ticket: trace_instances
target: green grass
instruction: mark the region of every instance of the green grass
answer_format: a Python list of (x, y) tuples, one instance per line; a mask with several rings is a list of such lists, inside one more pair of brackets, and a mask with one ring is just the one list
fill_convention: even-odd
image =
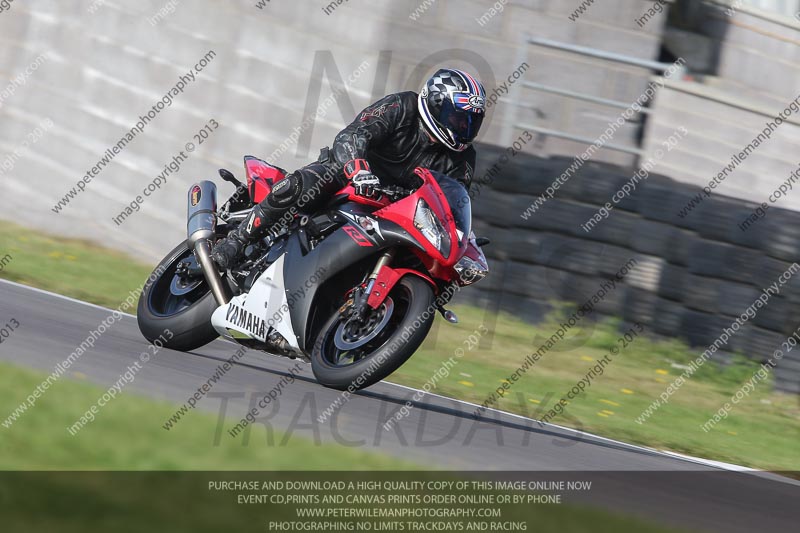
[(55, 292), (101, 305), (115, 308), (121, 304), (131, 291), (142, 285), (152, 271), (151, 267), (136, 262), (124, 254), (101, 247), (87, 241), (47, 236), (39, 232), (23, 228), (7, 222), (2, 222), (3, 230), (0, 234), (0, 265), (4, 257), (10, 256), (10, 260), (0, 268), (0, 277), (28, 285)]
[[(573, 400), (553, 422), (629, 442), (770, 470), (800, 471), (800, 454), (796, 453), (800, 432), (800, 407), (796, 396), (773, 392), (769, 380), (758, 384), (755, 391), (734, 407), (727, 418), (706, 434), (701, 427), (753, 374), (759, 367), (743, 359), (725, 369), (709, 361), (645, 423), (639, 426), (634, 420), (683, 371), (671, 365), (686, 363), (700, 354), (679, 341), (659, 341), (639, 337), (612, 362), (584, 393)], [(32, 231), (14, 227), (0, 235), (0, 259), (7, 253), (14, 257), (0, 276), (103, 305), (115, 307), (147, 277), (152, 267), (141, 265), (124, 256), (81, 241), (48, 238)], [(533, 326), (503, 313), (497, 318), (492, 343), (468, 352), (446, 378), (438, 381), (435, 392), (481, 404), (522, 362), (534, 349), (534, 337), (548, 338), (557, 328), (553, 323)], [(615, 323), (597, 324), (585, 344), (560, 351), (568, 339), (547, 354), (519, 380), (496, 406), (501, 409), (539, 418), (591, 368), (593, 361), (603, 356), (619, 336)], [(462, 322), (454, 327), (437, 319), (435, 342), (432, 335), (414, 357), (391, 377), (392, 381), (415, 387), (422, 387), (451, 355), (485, 319), (483, 310), (467, 307), (455, 307)]]
[[(741, 358), (726, 368), (709, 361), (642, 425), (634, 421), (684, 370), (672, 366), (686, 364), (700, 355), (677, 340), (660, 341), (640, 335), (617, 355), (584, 392), (569, 402), (562, 415), (551, 419), (554, 423), (637, 444), (775, 471), (800, 471), (800, 457), (796, 444), (800, 438), (800, 407), (797, 396), (773, 392), (770, 379), (757, 383), (756, 390), (731, 409), (729, 416), (707, 433), (700, 428), (758, 370), (759, 365)], [(559, 344), (541, 358), (493, 407), (540, 419), (616, 344), (620, 334), (617, 322), (597, 323), (589, 336), (577, 329), (575, 335), (588, 337), (585, 343), (577, 342), (569, 347), (570, 335), (561, 341), (566, 349), (559, 351)], [(551, 336), (559, 326), (555, 321), (534, 326), (502, 313), (497, 319), (493, 337), (484, 339), (485, 345), (466, 352), (447, 378), (438, 382), (435, 392), (481, 404), (521, 365), (526, 356), (538, 349), (542, 339)], [(463, 341), (480, 326), (485, 318), (483, 309), (455, 306), (461, 322), (457, 326), (439, 323), (435, 340), (431, 336), (411, 360), (394, 374), (391, 380), (419, 388), (453, 355), (455, 347), (468, 348)], [(540, 339), (535, 348), (532, 341), (538, 335)]]
[[(175, 406), (124, 393), (101, 409), (95, 420), (72, 436), (67, 430), (106, 390), (90, 384), (62, 378), (9, 428), (0, 427), (0, 470), (322, 470), (334, 467), (350, 470), (407, 470), (415, 467), (411, 463), (334, 444), (317, 445), (311, 441), (291, 435), (283, 446), (283, 434), (275, 431), (275, 446), (266, 445), (264, 426), (255, 426), (247, 442), (242, 437), (228, 438), (224, 430), (218, 444), (213, 444), (219, 417), (200, 411), (192, 411), (168, 432), (160, 426), (175, 412)], [(2, 421), (47, 376), (0, 362), (0, 404), (3, 408)], [(225, 421), (225, 430), (235, 425), (232, 421)]]
[[(389, 479), (439, 480), (450, 474), (420, 471), (414, 465), (403, 461), (334, 444), (316, 445), (304, 438), (290, 437), (286, 446), (267, 446), (263, 440), (263, 428), (257, 428), (248, 446), (242, 446), (241, 439), (222, 439), (220, 445), (211, 445), (218, 421), (216, 416), (199, 411), (190, 412), (173, 430), (166, 432), (160, 425), (174, 412), (174, 406), (125, 392), (100, 411), (95, 420), (73, 436), (66, 430), (105, 390), (83, 382), (61, 379), (38, 402), (9, 428), (0, 427), (0, 471), (0, 509), (4, 531), (114, 532), (167, 531), (264, 531), (268, 520), (297, 520), (291, 505), (238, 505), (237, 496), (251, 491), (216, 492), (208, 489), (208, 481), (298, 479), (370, 479), (350, 472), (362, 471), (380, 479), (374, 472), (390, 470)], [(670, 530), (604, 511), (563, 505), (515, 506), (503, 514), (503, 520), (523, 520), (547, 531), (561, 531), (565, 533), (635, 531), (646, 533), (666, 533)], [(0, 407), (11, 410), (41, 382), (45, 375), (0, 362)], [(295, 471), (335, 470), (339, 471), (303, 477)], [(266, 470), (290, 470), (285, 474), (273, 472), (258, 474)], [(276, 431), (275, 442), (281, 442), (283, 436)]]

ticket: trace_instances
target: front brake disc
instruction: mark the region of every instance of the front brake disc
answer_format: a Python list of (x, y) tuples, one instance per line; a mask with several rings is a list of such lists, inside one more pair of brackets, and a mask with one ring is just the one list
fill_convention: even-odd
[(387, 297), (379, 309), (374, 311), (368, 322), (360, 325), (351, 319), (340, 323), (334, 335), (334, 344), (340, 350), (353, 350), (359, 348), (375, 338), (381, 332), (388, 322), (391, 317), (394, 307), (393, 301), (391, 297)]

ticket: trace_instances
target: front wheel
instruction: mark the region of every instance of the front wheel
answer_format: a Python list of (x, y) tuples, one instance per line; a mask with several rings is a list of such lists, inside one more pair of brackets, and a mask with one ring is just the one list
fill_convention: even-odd
[(398, 282), (379, 309), (372, 311), (369, 318), (356, 324), (347, 321), (337, 311), (320, 330), (311, 354), (311, 364), (314, 375), (322, 385), (339, 390), (349, 389), (353, 391), (367, 387), (387, 377), (409, 359), (426, 338), (434, 319), (435, 312), (433, 291), (429, 283), (416, 276), (408, 275)]

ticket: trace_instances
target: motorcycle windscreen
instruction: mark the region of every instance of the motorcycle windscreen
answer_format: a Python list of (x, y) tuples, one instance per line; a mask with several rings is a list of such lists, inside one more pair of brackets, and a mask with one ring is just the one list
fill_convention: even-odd
[(459, 246), (464, 247), (468, 240), (471, 230), (472, 217), (471, 212), (471, 201), (468, 193), (463, 184), (453, 178), (446, 176), (440, 176), (437, 181), (449, 204), (457, 231), (459, 240)]
[(250, 196), (253, 203), (260, 203), (269, 193), (276, 182), (284, 178), (286, 174), (284, 170), (254, 156), (245, 156), (244, 160), (247, 180), (247, 185)]

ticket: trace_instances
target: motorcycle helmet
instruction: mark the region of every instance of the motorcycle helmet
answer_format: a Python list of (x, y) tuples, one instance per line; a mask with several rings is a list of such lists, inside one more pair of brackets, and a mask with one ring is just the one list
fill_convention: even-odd
[(478, 80), (466, 72), (454, 69), (439, 69), (427, 82), (418, 95), (418, 110), (426, 130), (435, 138), (450, 149), (456, 151), (462, 151), (468, 147), (478, 134), (486, 112), (484, 88)]

